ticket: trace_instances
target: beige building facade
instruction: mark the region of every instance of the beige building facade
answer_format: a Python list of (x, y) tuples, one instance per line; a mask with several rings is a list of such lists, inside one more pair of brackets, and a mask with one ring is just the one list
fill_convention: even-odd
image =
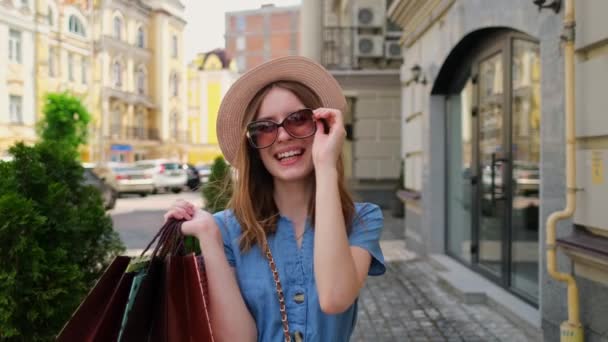
[(96, 123), (94, 145), (90, 147), (94, 160), (124, 162), (160, 157), (186, 160), (188, 136), (186, 126), (187, 122), (184, 54), (183, 50), (184, 6), (177, 1), (97, 1), (92, 13), (94, 31), (93, 42), (95, 50), (93, 76), (94, 88), (93, 92)]
[(36, 62), (34, 58), (36, 46), (36, 37), (39, 31), (45, 32), (48, 28), (36, 24), (35, 19), (36, 10), (33, 3), (9, 0), (0, 2), (0, 65), (3, 65), (0, 69), (0, 157), (4, 156), (11, 145), (20, 140), (30, 143), (36, 139), (35, 129), (36, 117), (35, 113), (38, 103), (36, 96), (36, 87), (34, 75), (36, 71)]
[(400, 131), (400, 112), (401, 108), (399, 70), (402, 60), (398, 39), (401, 29), (387, 20), (386, 12), (388, 3), (383, 0), (347, 0), (339, 1), (303, 0), (301, 7), (301, 54), (316, 60), (327, 68), (336, 78), (342, 87), (348, 102), (348, 107), (344, 113), (347, 132), (347, 138), (344, 149), (345, 169), (351, 185), (359, 200), (367, 200), (375, 202), (384, 207), (392, 205), (401, 165)]

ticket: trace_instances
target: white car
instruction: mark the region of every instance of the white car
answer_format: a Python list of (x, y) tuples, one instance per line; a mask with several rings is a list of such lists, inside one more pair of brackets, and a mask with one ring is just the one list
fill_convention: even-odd
[(182, 168), (182, 163), (165, 159), (154, 159), (152, 160), (142, 160), (135, 162), (135, 165), (145, 169), (147, 173), (152, 175), (154, 186), (154, 193), (161, 191), (171, 191), (175, 193), (178, 193), (182, 191), (184, 186), (186, 186), (188, 178), (187, 171)]

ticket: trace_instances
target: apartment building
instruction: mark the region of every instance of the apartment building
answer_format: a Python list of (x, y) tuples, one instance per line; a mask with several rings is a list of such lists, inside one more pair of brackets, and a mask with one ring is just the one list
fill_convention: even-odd
[(303, 0), (301, 7), (301, 54), (316, 60), (327, 68), (342, 86), (349, 106), (344, 113), (347, 135), (343, 153), (346, 173), (352, 188), (359, 200), (372, 201), (386, 208), (394, 204), (396, 200), (394, 193), (398, 180), (401, 164), (400, 139), (401, 135), (400, 114), (401, 107), (399, 71), (402, 61), (401, 49), (398, 40), (401, 34), (401, 29), (388, 20), (386, 14), (388, 3), (384, 0), (338, 0), (334, 1), (312, 0)]
[(183, 47), (184, 7), (178, 0), (161, 1), (149, 0), (130, 1), (120, 0), (79, 1), (75, 0), (8, 0), (0, 2), (0, 43), (8, 49), (0, 49), (0, 65), (8, 65), (0, 70), (0, 105), (6, 104), (6, 110), (0, 111), (0, 155), (6, 154), (8, 147), (20, 140), (30, 143), (36, 142), (35, 124), (42, 113), (44, 95), (48, 92), (67, 91), (81, 98), (92, 115), (88, 145), (82, 148), (81, 156), (84, 161), (132, 161), (145, 158), (161, 157), (186, 159), (188, 152), (186, 86), (186, 72)]
[(36, 87), (35, 78), (31, 76), (36, 74), (36, 60), (34, 59), (36, 47), (36, 36), (39, 29), (44, 32), (45, 28), (35, 22), (36, 11), (33, 1), (17, 0), (0, 1), (0, 66), (0, 94), (0, 144), (0, 157), (6, 154), (8, 147), (21, 140), (30, 143), (36, 140), (35, 128), (36, 118), (35, 112), (38, 105), (36, 95)]
[(183, 30), (186, 23), (183, 18), (184, 6), (178, 1), (149, 1), (101, 0), (95, 3), (91, 14), (93, 29), (94, 59), (93, 77), (94, 115), (97, 120), (94, 129), (96, 136), (92, 150), (95, 160), (106, 161), (130, 161), (158, 157), (186, 159), (188, 147), (186, 93), (185, 85), (186, 75), (183, 44)]
[(188, 156), (188, 161), (193, 164), (200, 163), (212, 163), (215, 158), (222, 155), (218, 142), (216, 131), (217, 116), (221, 100), (232, 84), (239, 77), (234, 59), (230, 59), (225, 49), (216, 49), (205, 53), (200, 53), (188, 66), (188, 99), (189, 121), (188, 125), (190, 129), (191, 145)]
[(277, 7), (269, 4), (257, 9), (243, 11), (227, 12), (225, 36), (226, 42), (226, 50), (229, 56), (235, 60), (238, 72), (242, 73), (266, 61), (279, 57), (299, 54), (299, 6)]

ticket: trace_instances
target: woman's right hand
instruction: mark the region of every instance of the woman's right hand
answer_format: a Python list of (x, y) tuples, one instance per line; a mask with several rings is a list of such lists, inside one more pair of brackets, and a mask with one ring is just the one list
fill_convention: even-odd
[(196, 207), (191, 203), (184, 200), (178, 199), (171, 207), (164, 216), (166, 222), (168, 219), (173, 218), (179, 220), (184, 220), (181, 227), (183, 234), (196, 237), (200, 242), (212, 240), (218, 242), (222, 242), (221, 234), (217, 225), (212, 215), (208, 212)]

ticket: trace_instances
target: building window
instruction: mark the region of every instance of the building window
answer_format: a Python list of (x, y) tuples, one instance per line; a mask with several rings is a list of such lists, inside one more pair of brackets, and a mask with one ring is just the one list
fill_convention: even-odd
[(135, 133), (136, 137), (142, 139), (146, 138), (144, 134), (145, 126), (145, 116), (144, 111), (140, 109), (136, 112), (135, 117)]
[(83, 55), (82, 59), (81, 68), (81, 82), (86, 85), (88, 82), (87, 76), (88, 68), (88, 63), (85, 57)]
[(243, 16), (237, 16), (236, 19), (236, 28), (237, 32), (241, 32), (245, 31), (246, 23), (246, 18)]
[(240, 36), (236, 38), (236, 47), (237, 51), (240, 51), (245, 50), (246, 46), (246, 41), (244, 36)]
[(9, 103), (10, 123), (17, 124), (21, 124), (23, 123), (22, 112), (22, 98), (23, 97), (19, 96), (10, 95)]
[(113, 35), (116, 39), (120, 40), (122, 35), (121, 36), (122, 30), (122, 20), (118, 17), (114, 17), (113, 22)]
[(119, 108), (115, 108), (112, 112), (111, 121), (111, 134), (116, 137), (120, 137), (122, 128), (122, 120), (121, 113)]
[(177, 58), (178, 56), (178, 39), (176, 35), (175, 34), (172, 38), (172, 56), (173, 58)]
[(145, 93), (145, 73), (143, 69), (141, 68), (137, 71), (136, 78), (137, 91), (139, 95), (144, 95)]
[(236, 57), (236, 61), (237, 69), (240, 73), (246, 69), (246, 59), (244, 55), (240, 55)]
[(69, 81), (74, 81), (74, 69), (73, 65), (74, 61), (73, 54), (69, 53), (68, 56), (68, 77)]
[(142, 27), (139, 27), (137, 33), (137, 46), (140, 48), (144, 48), (145, 46), (145, 40), (144, 31)]
[(116, 61), (113, 66), (113, 76), (114, 86), (120, 88), (122, 85), (122, 71), (121, 64), (117, 61)]
[(178, 122), (179, 118), (178, 113), (174, 113), (171, 115), (170, 124), (170, 130), (171, 138), (172, 138), (176, 140), (178, 139), (178, 126), (179, 128)]
[(86, 34), (84, 26), (82, 22), (76, 16), (72, 15), (71, 15), (69, 19), (69, 32), (85, 37)]
[(20, 31), (15, 30), (11, 29), (9, 33), (9, 61), (16, 63), (22, 63), (22, 35)]
[(179, 94), (179, 81), (177, 73), (173, 73), (171, 77), (170, 82), (172, 96), (177, 97)]
[(49, 77), (56, 77), (56, 48), (54, 47), (49, 47), (48, 58), (48, 69)]
[(52, 27), (54, 24), (54, 16), (52, 8), (49, 5), (47, 15), (47, 22), (50, 27)]

